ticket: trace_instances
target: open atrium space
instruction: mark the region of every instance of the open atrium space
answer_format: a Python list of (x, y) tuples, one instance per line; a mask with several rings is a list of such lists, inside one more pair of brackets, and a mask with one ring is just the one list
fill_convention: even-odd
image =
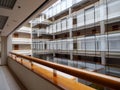
[(120, 90), (120, 0), (0, 0), (0, 90)]

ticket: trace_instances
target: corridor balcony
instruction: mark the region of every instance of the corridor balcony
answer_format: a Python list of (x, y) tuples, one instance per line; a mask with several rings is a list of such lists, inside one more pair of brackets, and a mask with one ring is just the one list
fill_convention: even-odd
[[(67, 78), (61, 75), (58, 71), (64, 73), (68, 74), (76, 78), (78, 78), (83, 79), (95, 84), (109, 88), (109, 90), (118, 90), (120, 87), (120, 78), (118, 78), (110, 76), (97, 73), (89, 71), (87, 71), (83, 69), (76, 69), (76, 68), (63, 65), (54, 63), (47, 61), (36, 58), (23, 55), (19, 54), (18, 54), (11, 52), (8, 59), (8, 65), (10, 68), (16, 75), (23, 84), (30, 90), (40, 90), (41, 87), (42, 89), (43, 90), (48, 90), (49, 85), (51, 84), (55, 87), (49, 88), (49, 90), (61, 90), (61, 89), (68, 90), (95, 90), (94, 88), (90, 88), (92, 87), (80, 83), (76, 81), (76, 79)], [(49, 84), (43, 85), (43, 82), (38, 84), (39, 79), (36, 79), (35, 81), (34, 77), (30, 77), (31, 76), (30, 73), (34, 73), (36, 75), (41, 77), (38, 78), (45, 78), (43, 79), (47, 81), (47, 83), (51, 83)], [(29, 70), (29, 74), (26, 75), (29, 76), (27, 77), (25, 75)], [(29, 80), (33, 80), (33, 82), (31, 81)], [(18, 66), (17, 67), (17, 68), (14, 67)], [(44, 86), (48, 85), (47, 86), (47, 87)], [(42, 84), (43, 86), (40, 85)], [(57, 89), (56, 88), (57, 86)], [(31, 88), (33, 89), (30, 89)], [(38, 89), (35, 89), (36, 88)]]
[(31, 33), (31, 29), (20, 29), (15, 32), (26, 33), (32, 34)]
[(12, 40), (12, 44), (31, 44), (31, 39), (29, 38), (13, 38)]
[(30, 50), (14, 50), (12, 51), (19, 54), (28, 55), (32, 55), (32, 51)]

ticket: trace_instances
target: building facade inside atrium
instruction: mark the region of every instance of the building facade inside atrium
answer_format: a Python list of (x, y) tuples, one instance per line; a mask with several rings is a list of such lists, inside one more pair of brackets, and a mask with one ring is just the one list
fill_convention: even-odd
[[(119, 90), (120, 88), (120, 0), (0, 0), (0, 29), (1, 33), (0, 40), (0, 57), (1, 55), (0, 64), (0, 90), (2, 86), (8, 89), (4, 90), (14, 90), (9, 88), (16, 87), (16, 84), (24, 89), (13, 89), (15, 90)], [(16, 78), (16, 80), (13, 79), (14, 83), (13, 86), (9, 78), (10, 75)], [(10, 8), (7, 8), (10, 4), (14, 6)], [(6, 74), (9, 70), (11, 74)], [(8, 83), (3, 85), (4, 81)]]
[(49, 61), (77, 68), (81, 68), (86, 70), (91, 71), (107, 74), (118, 77), (120, 77), (120, 9), (119, 11), (120, 5), (120, 0), (60, 0), (47, 9), (41, 14), (33, 20), (31, 21), (32, 33), (32, 55), (35, 57), (43, 59)]
[[(47, 9), (41, 14), (38, 17), (31, 21), (32, 33), (32, 56), (49, 61), (69, 66), (77, 68), (85, 69), (86, 70), (96, 72), (113, 76), (118, 77), (120, 77), (120, 9), (119, 11), (120, 5), (119, 6), (120, 2), (119, 0), (61, 0), (56, 3)], [(81, 79), (78, 79), (78, 81), (88, 85), (92, 84), (88, 82)]]

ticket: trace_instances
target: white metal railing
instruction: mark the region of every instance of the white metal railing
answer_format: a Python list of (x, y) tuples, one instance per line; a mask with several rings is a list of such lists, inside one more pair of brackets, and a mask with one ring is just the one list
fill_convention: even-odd
[[(100, 5), (99, 3), (98, 5), (98, 2), (93, 5), (92, 6), (92, 7), (89, 6), (76, 12), (77, 16), (77, 24), (76, 22), (77, 27), (82, 27), (86, 25), (87, 26), (88, 24), (88, 26), (92, 24), (96, 23), (103, 20), (108, 20), (106, 19), (110, 20), (115, 18), (119, 18), (120, 16), (120, 9), (119, 11), (120, 5), (119, 6), (120, 2), (119, 0), (108, 0), (107, 4), (109, 5), (105, 6), (107, 5), (105, 3)], [(68, 29), (73, 28), (73, 18), (71, 17), (72, 18), (56, 22), (47, 26), (46, 30), (47, 34), (48, 32), (49, 34), (58, 32), (63, 31)], [(48, 9), (44, 14), (44, 15), (38, 18), (35, 19), (36, 22), (38, 22), (46, 20), (47, 18), (45, 20), (45, 17), (42, 17), (44, 16), (48, 17), (52, 17), (52, 15), (58, 14), (54, 12), (56, 11), (58, 7), (59, 8), (58, 4), (55, 5)], [(62, 0), (68, 3), (71, 5), (76, 4), (74, 3), (85, 1), (83, 0)], [(60, 5), (62, 5), (62, 2), (60, 2)], [(107, 11), (106, 6), (107, 8), (108, 6), (108, 11)], [(65, 7), (63, 7), (59, 9), (63, 10), (61, 9)], [(106, 11), (107, 13), (108, 12), (108, 17), (107, 15)], [(70, 4), (71, 2), (73, 4)], [(57, 8), (55, 9), (54, 11), (54, 8)], [(61, 12), (60, 10), (59, 12)], [(41, 17), (41, 20), (40, 19)]]
[(38, 24), (39, 22), (40, 24), (40, 18), (34, 18), (36, 19), (32, 20), (32, 26), (34, 26)]
[(83, 68), (89, 71), (97, 71), (105, 68), (106, 67), (100, 64), (94, 63), (85, 62), (74, 60), (67, 59), (57, 58), (55, 56), (54, 61), (55, 62), (61, 64), (70, 66), (79, 68)]
[(12, 51), (19, 54), (28, 55), (32, 55), (32, 51), (30, 50), (14, 50)]
[(32, 42), (33, 41), (29, 38), (13, 38), (12, 40), (12, 44), (31, 44)]
[[(47, 41), (43, 41), (37, 40), (33, 42), (33, 48), (36, 48), (36, 50), (39, 50), (40, 47), (40, 50), (45, 50), (45, 46), (46, 44), (46, 49), (49, 50), (74, 50), (74, 43), (78, 44), (77, 45), (77, 48), (75, 48), (79, 51), (90, 51), (91, 54), (91, 52), (93, 53), (97, 51), (97, 52), (102, 51), (106, 52), (108, 51), (114, 53), (112, 52), (117, 53), (119, 53), (120, 51), (120, 33), (116, 33), (118, 34), (101, 35), (91, 36), (86, 37), (82, 37), (75, 39), (67, 39), (61, 40)], [(76, 40), (76, 42), (73, 41)]]
[(88, 50), (93, 51), (108, 51), (109, 50), (111, 52), (120, 52), (120, 46), (119, 48), (120, 42), (120, 33), (118, 33), (116, 34), (102, 35), (94, 36), (79, 38), (77, 40), (77, 44), (78, 48), (76, 49), (81, 50), (87, 50), (90, 51)]
[(61, 1), (57, 0), (59, 1), (57, 2), (46, 10), (47, 11), (42, 12), (46, 15), (46, 19), (55, 15), (67, 9), (73, 5), (82, 1), (83, 2), (85, 0), (65, 0)]
[(31, 33), (31, 30), (29, 29), (20, 29), (16, 31), (18, 32), (29, 33)]
[(30, 27), (26, 27), (25, 26), (21, 27), (18, 31), (17, 29), (17, 32), (30, 33), (32, 32), (30, 31), (32, 31)]
[(34, 34), (38, 34), (36, 35), (39, 36), (42, 34), (47, 34), (47, 33), (46, 29), (42, 28), (40, 29), (35, 29), (31, 32)]

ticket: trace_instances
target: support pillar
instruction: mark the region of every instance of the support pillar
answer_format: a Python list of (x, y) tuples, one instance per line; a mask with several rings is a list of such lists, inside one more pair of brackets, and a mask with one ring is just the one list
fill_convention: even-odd
[(12, 35), (8, 36), (9, 37), (5, 36), (1, 36), (1, 60), (0, 65), (7, 65), (7, 58), (9, 54), (9, 53), (12, 49)]
[(7, 55), (9, 55), (9, 51), (10, 53), (13, 49), (12, 48), (12, 34), (8, 36), (7, 39)]
[(1, 36), (1, 65), (6, 65), (7, 63), (7, 37), (5, 36)]
[[(104, 6), (106, 2), (106, 0), (100, 0), (100, 31), (101, 35), (105, 35), (105, 25), (106, 15), (107, 15), (105, 6)], [(106, 45), (105, 47), (106, 43), (105, 45), (106, 41), (105, 43), (105, 37), (102, 37), (101, 40), (101, 47), (102, 45), (101, 50), (101, 64), (105, 65), (106, 64), (105, 53)]]
[[(101, 37), (101, 64), (105, 65), (106, 64), (105, 53), (106, 46), (105, 42), (106, 44), (105, 37), (103, 37), (105, 36)], [(104, 35), (105, 35), (105, 21), (101, 21), (100, 23), (101, 35)]]
[(33, 57), (34, 56), (33, 49), (33, 43), (34, 45), (33, 40), (33, 35), (32, 30), (33, 32), (32, 23), (30, 23), (31, 33), (31, 56)]

